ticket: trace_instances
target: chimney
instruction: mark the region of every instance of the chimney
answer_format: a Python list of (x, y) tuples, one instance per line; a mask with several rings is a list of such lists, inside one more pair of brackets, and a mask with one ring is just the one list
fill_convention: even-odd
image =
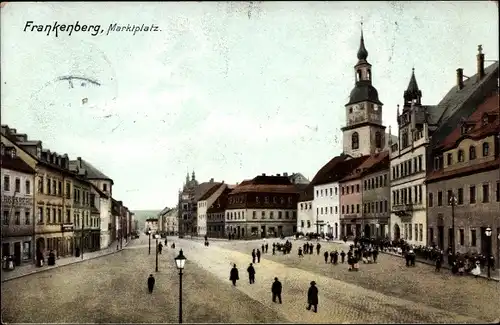
[(279, 177), (282, 175), (280, 174), (275, 175)]
[(484, 67), (484, 55), (482, 52), (482, 45), (478, 45), (477, 64), (477, 75), (478, 81), (482, 79), (483, 78), (485, 74)]
[(285, 173), (284, 171), (283, 176), (288, 177), (288, 173), (286, 171)]
[(262, 176), (266, 176), (266, 174), (264, 173), (262, 173)]
[(464, 87), (463, 80), (463, 69), (461, 68), (459, 68), (455, 71), (457, 71), (457, 84), (458, 90), (464, 89), (462, 88)]

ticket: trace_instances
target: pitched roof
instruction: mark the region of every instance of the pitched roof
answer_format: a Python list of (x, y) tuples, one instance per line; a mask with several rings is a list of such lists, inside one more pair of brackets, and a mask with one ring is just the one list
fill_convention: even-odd
[(87, 161), (78, 157), (77, 160), (71, 161), (70, 162), (71, 165), (76, 165), (86, 170), (87, 176), (85, 176), (89, 179), (94, 180), (110, 180), (113, 184), (113, 180), (98, 169)]
[(349, 174), (339, 181), (343, 182), (360, 178), (369, 173), (373, 173), (376, 166), (379, 166), (381, 162), (385, 161), (388, 169), (389, 167), (389, 151), (387, 150), (376, 154), (368, 155), (366, 160), (365, 160), (356, 168)]
[(442, 142), (455, 128), (462, 118), (468, 118), (475, 110), (477, 105), (482, 101), (484, 97), (489, 95), (498, 88), (497, 81), (499, 64), (496, 62), (485, 68), (485, 76), (478, 81), (478, 76), (476, 74), (463, 82), (464, 86), (459, 90), (455, 84), (436, 107), (436, 114), (440, 113), (440, 117), (437, 123), (439, 126), (432, 134), (429, 148), (436, 148), (438, 143)]
[(172, 210), (171, 208), (167, 207), (166, 207), (158, 213), (159, 216), (163, 216), (168, 213), (168, 212)]
[(290, 180), (288, 176), (260, 175), (249, 181), (244, 181), (234, 188), (231, 194), (242, 193), (298, 193), (298, 189)]
[(349, 158), (348, 157), (348, 156), (344, 154), (340, 154), (342, 155), (336, 156), (333, 158), (318, 171), (310, 183), (313, 186), (318, 184), (324, 182), (325, 179), (328, 179), (327, 174), (332, 171), (335, 166), (341, 162)]
[(218, 183), (212, 183), (215, 184), (200, 197), (199, 201), (207, 200), (211, 196), (224, 184), (222, 183)]
[[(464, 138), (479, 139), (491, 133), (496, 133), (500, 131), (499, 106), (499, 94), (497, 93), (486, 98), (476, 109), (469, 118), (465, 119), (460, 124), (456, 125), (454, 130), (443, 140), (439, 147), (444, 150), (448, 150), (453, 148)], [(465, 123), (469, 130), (464, 134), (462, 134), (462, 127)], [(488, 123), (483, 126), (483, 117), (488, 118)]]
[(311, 201), (314, 199), (314, 185), (308, 184), (307, 184), (306, 188), (302, 189), (299, 193), (299, 197), (298, 202)]
[(94, 188), (97, 193), (98, 191), (99, 196), (106, 198), (109, 198), (109, 196), (102, 191), (95, 185), (91, 183), (90, 183), (93, 188)]
[(212, 204), (207, 210), (207, 213), (216, 213), (225, 211), (228, 201), (228, 197), (232, 190), (231, 189), (227, 187)]
[(214, 182), (203, 182), (196, 186), (194, 190), (194, 201), (200, 201), (200, 200), (204, 194), (212, 188), (212, 187), (220, 185), (222, 183)]
[[(5, 154), (1, 156), (0, 163), (0, 167), (3, 169), (13, 170), (16, 171), (29, 174), (34, 174), (37, 172), (32, 168), (18, 156), (17, 155), (13, 157), (8, 153), (6, 152)], [(6, 151), (10, 149), (11, 150), (15, 148), (11, 147), (5, 147)]]
[[(332, 164), (330, 169), (323, 173), (317, 180), (312, 182), (313, 185), (320, 185), (338, 181), (342, 179), (352, 171), (356, 169), (360, 165), (367, 159), (371, 156), (368, 155), (359, 157), (353, 158), (346, 156), (335, 164)], [(331, 162), (336, 158), (334, 158), (325, 166), (329, 166), (330, 162)]]

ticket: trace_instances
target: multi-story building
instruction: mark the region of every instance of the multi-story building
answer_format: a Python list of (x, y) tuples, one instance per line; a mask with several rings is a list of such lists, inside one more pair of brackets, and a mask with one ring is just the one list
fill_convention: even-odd
[(362, 194), (363, 212), (362, 220), (365, 225), (364, 232), (366, 236), (378, 238), (385, 238), (389, 236), (390, 208), (390, 174), (389, 176), (390, 164), (389, 151), (387, 150), (371, 158), (372, 163), (366, 169), (363, 173), (362, 178), (363, 190)]
[(297, 210), (297, 203), (299, 191), (295, 185), (291, 183), (288, 177), (279, 175), (273, 176), (267, 176), (263, 174), (249, 181), (245, 181), (236, 186), (229, 195), (228, 200), (228, 205), (226, 211), (226, 234), (233, 234), (237, 238), (256, 236), (265, 237), (270, 236), (275, 237), (283, 235), (290, 235), (296, 232)]
[(85, 175), (79, 171), (73, 182), (73, 208), (75, 224), (75, 235), (76, 247), (78, 247), (84, 251), (93, 251), (100, 248), (99, 246), (96, 248), (94, 227), (91, 211), (90, 194), (92, 184), (85, 179)]
[(215, 200), (227, 187), (227, 185), (223, 183), (214, 182), (214, 179), (211, 179), (212, 186), (198, 199), (197, 204), (198, 205), (197, 212), (197, 233), (199, 236), (203, 236), (207, 235), (207, 210), (212, 204)]
[(382, 190), (390, 188), (387, 174), (389, 167), (389, 155), (387, 150), (383, 152), (369, 156), (357, 167), (348, 175), (341, 180), (339, 185), (340, 189), (340, 209), (341, 211), (340, 222), (342, 229), (342, 236), (354, 236), (363, 235), (369, 237), (374, 237), (386, 232), (385, 228), (388, 224), (388, 202), (387, 193)]
[(107, 216), (107, 213), (110, 209), (109, 204), (110, 200), (108, 195), (103, 192), (95, 185), (91, 183), (90, 194), (90, 207), (92, 222), (92, 228), (91, 230), (93, 238), (91, 242), (96, 243), (97, 249), (101, 249), (108, 248), (102, 242), (103, 237), (101, 231), (104, 227), (107, 231), (108, 223), (103, 224), (102, 216), (104, 212)]
[(19, 265), (32, 262), (34, 242), (34, 220), (33, 216), (34, 206), (34, 182), (36, 171), (32, 168), (19, 157), (17, 155), (17, 150), (13, 147), (5, 147), (2, 142), (1, 147), (1, 178), (2, 200), (2, 224), (1, 228), (2, 238), (2, 257), (5, 256), (13, 255), (15, 265)]
[(197, 207), (193, 201), (195, 196), (195, 190), (199, 185), (197, 179), (196, 181), (194, 170), (190, 181), (189, 172), (186, 176), (186, 180), (181, 191), (179, 191), (178, 206), (179, 208), (178, 213), (179, 235), (191, 234), (195, 232), (196, 216), (197, 218), (196, 211)]
[(6, 125), (1, 126), (1, 142), (6, 146), (14, 147), (18, 156), (32, 168), (36, 170), (35, 213), (35, 251), (47, 254), (51, 249), (59, 256), (67, 256), (74, 253), (74, 225), (71, 190), (76, 175), (69, 170), (69, 159), (66, 154), (61, 155), (42, 148), (42, 141), (29, 140), (26, 134), (17, 133), (16, 129), (10, 128)]
[(302, 189), (299, 193), (298, 205), (297, 210), (298, 214), (297, 221), (297, 230), (304, 235), (310, 233), (314, 233), (317, 231), (315, 223), (315, 219), (312, 207), (312, 203), (314, 198), (314, 186), (308, 185), (306, 188)]
[(161, 226), (162, 232), (164, 232), (168, 235), (177, 235), (178, 233), (178, 208), (176, 207), (174, 208), (168, 208), (164, 209), (160, 215), (161, 219)]
[(291, 175), (287, 175), (289, 174), (285, 172), (283, 175), (289, 177), (290, 181), (294, 184), (301, 184), (306, 185), (310, 183), (310, 182), (305, 176), (300, 173), (292, 173)]
[(425, 169), (426, 171), (425, 160), (426, 149), (429, 143), (430, 126), (436, 122), (435, 113), (436, 107), (422, 105), (421, 101), (422, 93), (419, 89), (413, 69), (408, 87), (404, 94), (404, 104), (402, 113), (397, 107), (398, 127), (398, 143), (391, 143), (390, 165), (391, 175), (390, 181), (391, 193), (391, 214), (390, 219), (391, 239), (396, 240), (401, 238), (401, 228), (403, 228), (403, 239), (412, 244), (424, 245), (426, 240), (424, 230), (426, 226)]
[(225, 211), (227, 207), (229, 194), (232, 190), (232, 187), (226, 186), (223, 191), (213, 202), (207, 209), (207, 236), (213, 238), (224, 238), (227, 236), (225, 232)]
[(145, 225), (144, 227), (145, 231), (150, 231), (153, 233), (155, 233), (159, 231), (159, 226), (158, 219), (156, 218), (149, 218), (145, 220)]
[[(497, 262), (500, 257), (500, 119), (499, 97), (497, 92), (489, 96), (475, 110), (470, 117), (463, 119), (449, 136), (445, 138), (433, 152), (438, 162), (433, 170), (429, 171), (427, 178), (428, 201), (428, 227), (429, 235), (428, 243), (437, 245), (443, 249), (449, 248), (459, 253), (476, 252), (489, 256), (489, 243)], [(488, 226), (492, 229), (492, 236), (488, 238), (485, 231)]]
[(100, 245), (101, 249), (107, 248), (116, 237), (116, 224), (111, 212), (112, 204), (112, 188), (114, 184), (113, 180), (87, 161), (78, 156), (76, 160), (70, 161), (70, 167), (74, 170), (80, 170), (84, 174), (86, 179), (90, 182), (105, 195), (104, 196), (100, 195), (100, 241)]

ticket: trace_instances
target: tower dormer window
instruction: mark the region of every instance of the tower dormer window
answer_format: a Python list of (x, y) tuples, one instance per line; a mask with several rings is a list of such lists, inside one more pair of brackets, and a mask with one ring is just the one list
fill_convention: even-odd
[(484, 114), (482, 120), (482, 125), (485, 126), (487, 125), (489, 121), (488, 120), (488, 115), (486, 114)]
[(354, 132), (351, 137), (351, 145), (352, 149), (358, 149), (359, 147), (359, 136), (357, 132)]
[(368, 69), (367, 72), (367, 80), (370, 80), (371, 82), (371, 69)]
[(16, 149), (14, 148), (13, 147), (10, 151), (11, 158), (14, 159), (16, 156)]

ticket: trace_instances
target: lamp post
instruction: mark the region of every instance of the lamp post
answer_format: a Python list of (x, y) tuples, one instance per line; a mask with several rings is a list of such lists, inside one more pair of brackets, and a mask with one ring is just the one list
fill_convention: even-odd
[(490, 279), (491, 275), (491, 261), (490, 263), (492, 252), (491, 253), (492, 246), (492, 242), (491, 238), (492, 234), (492, 229), (489, 227), (487, 227), (485, 231), (485, 234), (488, 239), (488, 254), (487, 265), (488, 279)]
[(156, 263), (155, 272), (158, 272), (158, 252), (159, 254), (158, 240), (160, 237), (160, 235), (156, 234), (154, 235), (156, 236), (154, 236), (156, 240)]
[(149, 256), (151, 253), (151, 232), (152, 231), (148, 230), (149, 243), (148, 252)]
[(452, 253), (453, 259), (455, 256), (455, 246), (456, 248), (455, 241), (455, 206), (457, 202), (457, 199), (453, 193), (452, 192), (449, 202), (451, 206), (452, 210)]
[(183, 253), (182, 249), (181, 249), (178, 256), (175, 259), (176, 266), (179, 271), (179, 322), (181, 325), (182, 321), (182, 275), (183, 275), (182, 271), (185, 265), (186, 258), (183, 254)]

